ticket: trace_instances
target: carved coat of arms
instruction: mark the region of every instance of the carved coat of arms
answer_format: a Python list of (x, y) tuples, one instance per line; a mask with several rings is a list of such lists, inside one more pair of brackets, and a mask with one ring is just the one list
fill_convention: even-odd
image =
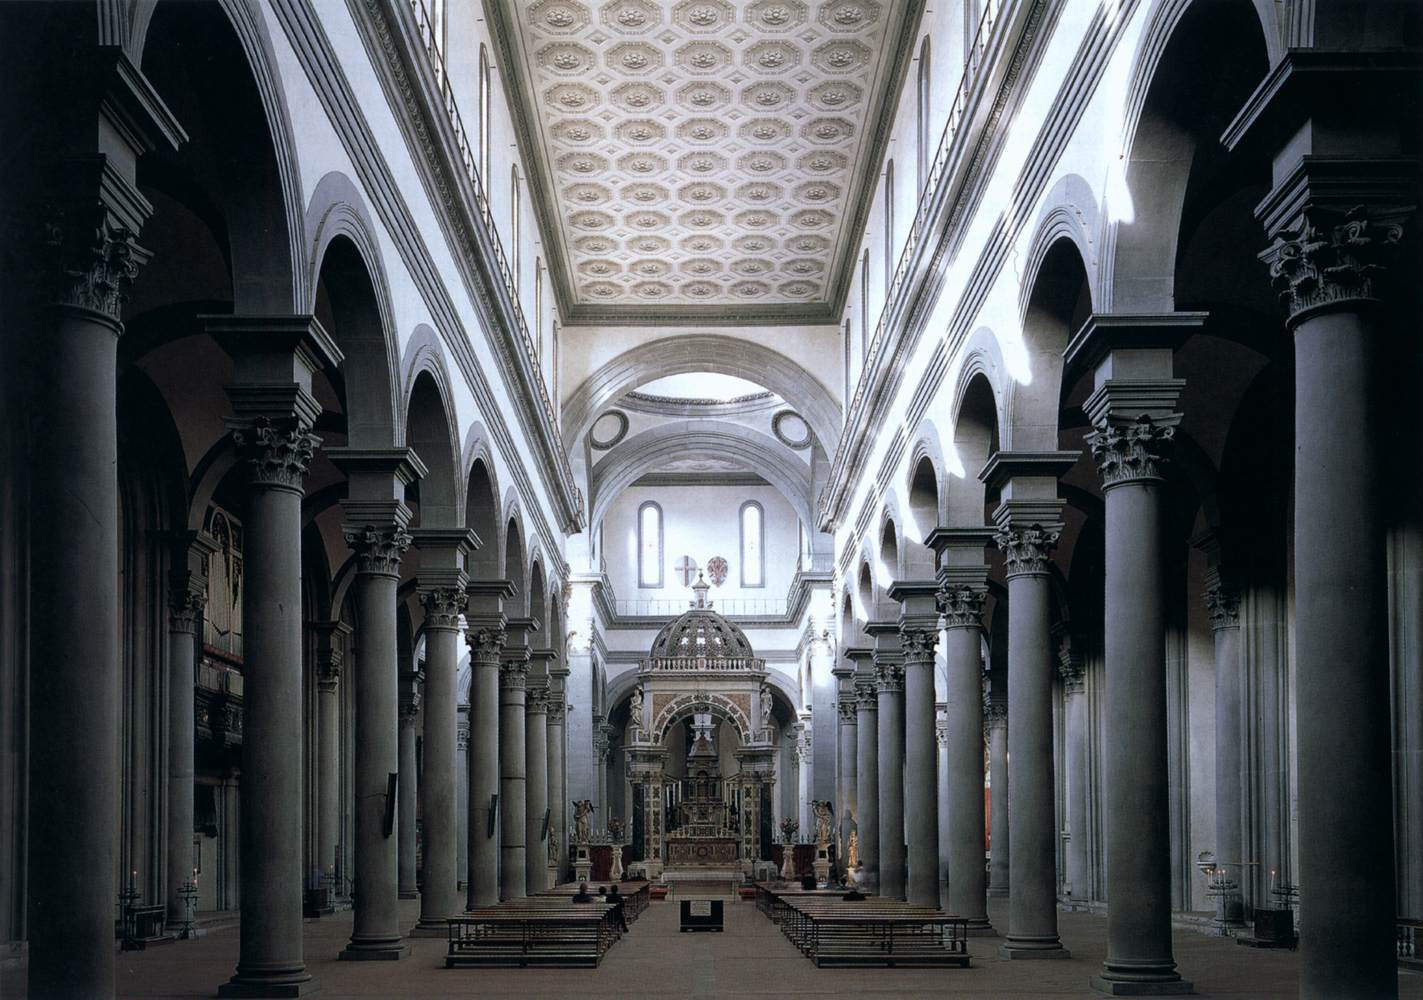
[(708, 561), (705, 572), (715, 586), (721, 586), (725, 581), (729, 572), (729, 565), (726, 559), (717, 555)]

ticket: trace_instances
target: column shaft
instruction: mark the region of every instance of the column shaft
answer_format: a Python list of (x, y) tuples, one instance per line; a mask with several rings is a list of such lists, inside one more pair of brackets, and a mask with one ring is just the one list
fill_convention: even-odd
[(472, 663), (470, 700), (471, 721), (467, 754), (469, 782), (468, 861), (467, 908), (471, 910), (496, 903), (499, 898), (499, 858), (495, 827), (495, 798), (500, 792), (499, 754), (500, 750), (499, 663), (505, 632), (496, 628), (484, 628), (468, 632)]
[(526, 778), (525, 743), (526, 723), (525, 686), (528, 667), (527, 650), (519, 650), (512, 657), (507, 651), (500, 665), (499, 765), (500, 783), (500, 867), (499, 890), (501, 900), (525, 897), (526, 863)]
[(879, 884), (879, 834), (878, 695), (873, 680), (866, 679), (857, 683), (856, 690), (856, 829), (858, 833), (859, 859), (864, 870), (864, 881), (867, 888), (876, 891)]
[(420, 919), (416, 929), (423, 933), (446, 933), (445, 919), (458, 914), (456, 782), (458, 631), (457, 607), (463, 605), (463, 593), (439, 591), (425, 595), (426, 617), (426, 651), (423, 708), (423, 780), (419, 786), (423, 816), (423, 876)]
[(186, 898), (181, 894), (182, 886), (193, 879), (194, 755), (194, 696), (196, 631), (202, 621), (205, 591), (184, 589), (175, 592), (169, 620), (169, 728), (168, 806), (166, 859), (167, 863), (167, 917), (170, 927), (179, 927), (186, 921)]
[(398, 694), (396, 612), (399, 556), (410, 538), (402, 530), (388, 531), (371, 539), (348, 534), (359, 559), (356, 584), (357, 625), (354, 676), (355, 687), (354, 836), (354, 919), (351, 940), (339, 956), (344, 959), (393, 959), (408, 954), (399, 926), (398, 839), (385, 831), (389, 775), (400, 767), (398, 744)]
[(1377, 449), (1384, 433), (1375, 420), (1374, 340), (1382, 334), (1363, 313), (1341, 310), (1309, 313), (1295, 323), (1295, 563), (1297, 682), (1299, 877), (1302, 888), (1301, 998), (1368, 998), (1397, 996), (1397, 970), (1393, 953), (1394, 892), (1386, 567)]
[(842, 869), (847, 863), (850, 832), (854, 830), (858, 812), (857, 795), (857, 723), (854, 693), (842, 692), (839, 697), (837, 708), (839, 720), (838, 741), (839, 747), (837, 772), (840, 776), (837, 807), (840, 819), (839, 825), (842, 856)]
[(1000, 898), (1009, 896), (1011, 863), (1010, 842), (1010, 785), (1008, 769), (1008, 724), (1006, 706), (1000, 704), (990, 704), (987, 719), (987, 731), (991, 798), (989, 822), (990, 856), (988, 896)]
[[(1215, 843), (1216, 863), (1226, 878), (1234, 881), (1244, 890), (1245, 868), (1242, 777), (1245, 766), (1244, 756), (1243, 683), (1237, 594), (1230, 588), (1217, 584), (1206, 591), (1206, 598), (1214, 632), (1215, 670), (1215, 732), (1216, 736)], [(1238, 897), (1226, 905), (1226, 918), (1233, 923), (1244, 922)]]
[(525, 855), (525, 887), (528, 894), (533, 895), (548, 889), (547, 843), (544, 838), (545, 815), (548, 808), (549, 771), (548, 766), (548, 688), (531, 686), (527, 692), (525, 743), (526, 770)]
[(903, 786), (905, 831), (908, 851), (907, 864), (906, 898), (910, 903), (937, 908), (940, 904), (938, 864), (937, 752), (934, 654), (938, 629), (901, 627), (901, 643), (905, 657), (903, 708), (905, 715), (904, 749), (905, 759)]
[(906, 862), (904, 812), (904, 734), (905, 712), (903, 664), (896, 662), (885, 662), (877, 654), (876, 663), (878, 686), (878, 720), (879, 882), (879, 895), (901, 899), (906, 896)]
[(417, 878), (416, 843), (417, 789), (418, 784), (416, 761), (416, 708), (402, 706), (398, 726), (399, 772), (398, 783), (399, 815), (397, 827), (398, 839), (398, 898), (413, 899), (419, 896)]
[(551, 697), (547, 719), (546, 749), (548, 772), (548, 799), (550, 812), (549, 833), (552, 855), (557, 867), (553, 877), (556, 883), (564, 878), (566, 851), (567, 827), (565, 784), (566, 780), (566, 768), (563, 750), (566, 707), (559, 694)]
[(1076, 681), (1068, 681), (1065, 697), (1066, 731), (1065, 765), (1068, 802), (1068, 824), (1067, 875), (1070, 886), (1070, 897), (1074, 904), (1085, 906), (1090, 898), (1090, 875), (1087, 816), (1087, 747), (1088, 743), (1086, 697), (1080, 676)]
[[(948, 910), (968, 919), (970, 932), (991, 930), (986, 911), (987, 886), (984, 863), (984, 765), (981, 651), (981, 633), (975, 608), (972, 624), (955, 626), (953, 614), (945, 612), (952, 626), (944, 631), (947, 674), (947, 712), (948, 812), (950, 826), (948, 868)], [(974, 605), (980, 608), (982, 599), (979, 595)]]
[(322, 875), (335, 874), (340, 833), (340, 789), (339, 734), (340, 703), (339, 692), (340, 660), (318, 663), (318, 692), (317, 705), (318, 727), (318, 761), (317, 774), (318, 812), (317, 863)]

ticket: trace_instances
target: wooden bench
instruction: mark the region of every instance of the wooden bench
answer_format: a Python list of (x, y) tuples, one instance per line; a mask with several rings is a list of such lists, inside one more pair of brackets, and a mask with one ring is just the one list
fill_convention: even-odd
[(538, 896), (508, 901), (448, 919), (448, 946), (445, 964), (447, 968), (463, 965), (565, 966), (596, 967), (621, 933), (614, 916), (616, 906), (601, 902), (579, 903), (557, 896)]
[[(609, 885), (617, 883), (624, 905), (624, 910), (629, 924), (635, 921), (650, 905), (651, 891), (651, 883), (646, 881), (627, 881), (615, 883), (604, 883)], [(563, 883), (541, 893), (545, 896), (571, 897), (578, 892), (579, 883)], [(595, 898), (599, 898), (596, 891), (598, 884), (590, 884), (588, 888)]]
[(934, 908), (913, 905), (903, 901), (871, 897), (861, 900), (845, 900), (841, 891), (807, 890), (759, 882), (757, 904), (816, 966), (968, 967), (967, 919)]

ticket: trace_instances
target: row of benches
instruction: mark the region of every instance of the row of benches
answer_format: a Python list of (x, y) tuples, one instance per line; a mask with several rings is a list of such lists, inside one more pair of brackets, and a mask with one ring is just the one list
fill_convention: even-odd
[(645, 882), (620, 883), (621, 901), (611, 903), (596, 895), (592, 902), (573, 902), (579, 887), (575, 884), (563, 884), (538, 895), (505, 901), (448, 919), (448, 946), (445, 964), (447, 968), (463, 965), (500, 966), (567, 966), (596, 967), (623, 932), (646, 909), (649, 899), (649, 883)]
[(843, 890), (810, 890), (767, 883), (757, 883), (757, 905), (816, 966), (968, 967), (967, 920), (934, 908), (918, 906), (901, 901), (873, 897), (860, 900), (845, 900)]

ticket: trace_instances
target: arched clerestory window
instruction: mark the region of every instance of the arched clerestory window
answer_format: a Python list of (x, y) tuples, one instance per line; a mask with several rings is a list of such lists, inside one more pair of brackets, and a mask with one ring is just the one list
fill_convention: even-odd
[(638, 514), (639, 588), (663, 588), (663, 515), (661, 507), (653, 501), (646, 501), (639, 508)]
[(930, 38), (926, 35), (922, 42), (918, 61), (917, 94), (918, 98), (916, 130), (917, 148), (917, 187), (921, 197), (928, 179), (931, 135), (930, 130), (932, 88), (931, 67), (931, 47)]
[(490, 72), (487, 49), (482, 42), (479, 48), (478, 103), (478, 170), (481, 184), (484, 190), (487, 211), (490, 194), (489, 182), (490, 174), (490, 126), (491, 92)]
[(764, 511), (760, 503), (754, 500), (745, 502), (740, 509), (740, 529), (741, 585), (745, 588), (765, 587), (764, 528)]

